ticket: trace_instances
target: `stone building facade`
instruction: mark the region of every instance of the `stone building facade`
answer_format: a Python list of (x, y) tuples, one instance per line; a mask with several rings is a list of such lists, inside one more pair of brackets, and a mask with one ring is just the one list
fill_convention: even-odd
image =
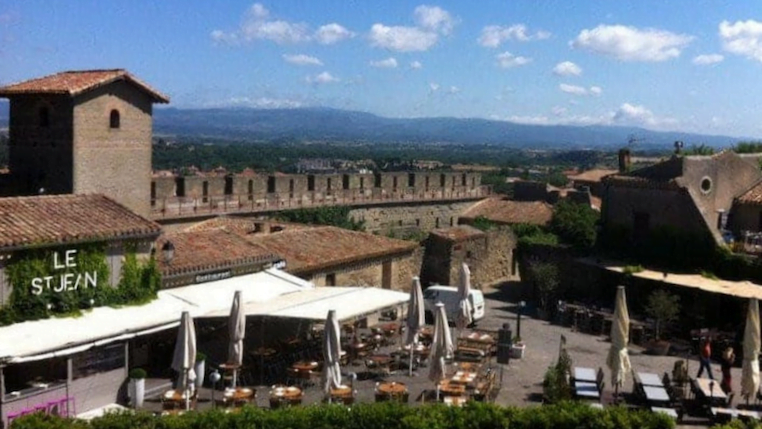
[(150, 184), (152, 123), (152, 103), (168, 103), (168, 99), (124, 70), (92, 70), (88, 71), (65, 72), (0, 88), (0, 97), (10, 98), (10, 129), (9, 166), (13, 187), (2, 192), (7, 195), (68, 194), (100, 193), (109, 196), (137, 213), (145, 216), (149, 214), (149, 202), (146, 197)]
[(426, 286), (435, 284), (446, 285), (458, 285), (461, 263), (465, 263), (470, 267), (472, 286), (480, 288), (508, 278), (514, 274), (513, 267), (513, 256), (517, 243), (515, 235), (508, 227), (499, 227), (484, 231), (480, 230), (468, 225), (460, 225), (455, 227), (436, 230), (432, 232), (427, 239), (421, 275), (422, 284)]

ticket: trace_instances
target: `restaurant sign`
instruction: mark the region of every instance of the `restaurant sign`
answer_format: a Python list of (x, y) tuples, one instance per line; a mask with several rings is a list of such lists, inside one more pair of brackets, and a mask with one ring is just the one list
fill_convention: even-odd
[(86, 272), (76, 272), (77, 264), (77, 249), (72, 249), (61, 252), (52, 252), (52, 267), (54, 272), (59, 272), (54, 275), (33, 278), (31, 281), (31, 292), (35, 295), (40, 295), (45, 290), (50, 290), (57, 293), (97, 287), (98, 279), (98, 271)]

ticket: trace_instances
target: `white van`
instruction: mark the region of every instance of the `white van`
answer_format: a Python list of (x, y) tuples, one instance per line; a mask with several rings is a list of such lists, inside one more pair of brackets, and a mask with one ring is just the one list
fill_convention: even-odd
[[(436, 285), (428, 287), (423, 294), (425, 312), (427, 323), (433, 323), (436, 303), (441, 302), (445, 305), (445, 309), (449, 322), (454, 323), (459, 310), (459, 305), (457, 287)], [(484, 318), (485, 312), (485, 303), (482, 291), (477, 289), (471, 289), (469, 296), (469, 300), (472, 308), (472, 318), (474, 326), (480, 320)]]

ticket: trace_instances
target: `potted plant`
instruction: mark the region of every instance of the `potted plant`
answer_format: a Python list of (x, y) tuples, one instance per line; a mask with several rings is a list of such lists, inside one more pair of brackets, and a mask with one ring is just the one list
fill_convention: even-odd
[(513, 340), (511, 347), (511, 358), (518, 359), (522, 359), (524, 356), (526, 345), (522, 341), (521, 337), (515, 336)]
[(664, 326), (677, 320), (680, 313), (679, 296), (671, 294), (664, 290), (657, 290), (649, 295), (645, 311), (650, 317), (654, 319), (654, 339), (647, 348), (647, 352), (658, 355), (666, 355), (670, 347), (670, 343), (662, 339), (662, 331)]
[(538, 316), (540, 319), (547, 320), (553, 315), (553, 310), (552, 306), (556, 303), (560, 287), (558, 268), (554, 264), (546, 262), (540, 262), (530, 265), (530, 280), (534, 285), (539, 302), (538, 311)]
[(203, 385), (205, 377), (205, 365), (206, 355), (199, 351), (196, 355), (196, 361), (194, 369), (196, 376), (195, 382), (194, 382), (196, 390), (200, 389)]
[(129, 373), (129, 395), (132, 406), (137, 409), (143, 406), (145, 391), (145, 379), (147, 375), (146, 371), (141, 368), (133, 368)]

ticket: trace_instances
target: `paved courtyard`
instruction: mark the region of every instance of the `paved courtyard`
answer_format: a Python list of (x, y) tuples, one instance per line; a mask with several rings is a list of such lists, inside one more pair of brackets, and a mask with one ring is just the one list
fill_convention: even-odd
[[(605, 375), (606, 391), (610, 392), (610, 373), (604, 362), (610, 345), (604, 336), (596, 336), (573, 331), (569, 328), (559, 326), (528, 316), (523, 316), (521, 326), (521, 335), (527, 347), (524, 359), (518, 360), (512, 359), (509, 365), (499, 365), (492, 358), (492, 365), (503, 372), (502, 387), (494, 402), (500, 405), (527, 406), (539, 406), (542, 390), (542, 381), (545, 371), (557, 358), (561, 335), (565, 335), (567, 342), (566, 347), (575, 365), (595, 368), (603, 367)], [(341, 368), (346, 374), (355, 373), (361, 375), (353, 384), (357, 391), (356, 402), (373, 402), (375, 383), (381, 381), (395, 381), (405, 383), (409, 389), (411, 406), (432, 400), (434, 384), (428, 378), (428, 368), (419, 368), (415, 376), (409, 376), (404, 370), (382, 378), (364, 376), (366, 369), (362, 363)], [(500, 286), (484, 291), (487, 307), (485, 319), (478, 324), (478, 329), (497, 330), (506, 322), (510, 323), (515, 335), (517, 304), (506, 300), (507, 293)], [(645, 355), (640, 347), (632, 346), (630, 352), (633, 369), (637, 371), (657, 373), (671, 372), (675, 361), (681, 357)], [(323, 397), (319, 384), (304, 389), (304, 404), (320, 402)], [(268, 407), (269, 386), (252, 386), (257, 390), (256, 402), (259, 407)], [(211, 408), (211, 390), (203, 389), (200, 394), (199, 409)], [(733, 390), (740, 393), (740, 368), (733, 368)], [(155, 411), (160, 409), (160, 402), (155, 398), (147, 401), (146, 408)], [(698, 367), (696, 358), (689, 358), (689, 374), (694, 377)], [(632, 380), (629, 376), (622, 392), (632, 392)], [(706, 419), (690, 419), (691, 425), (707, 423)], [(714, 366), (715, 379), (720, 380), (719, 364)], [(389, 352), (390, 348), (381, 351)]]

